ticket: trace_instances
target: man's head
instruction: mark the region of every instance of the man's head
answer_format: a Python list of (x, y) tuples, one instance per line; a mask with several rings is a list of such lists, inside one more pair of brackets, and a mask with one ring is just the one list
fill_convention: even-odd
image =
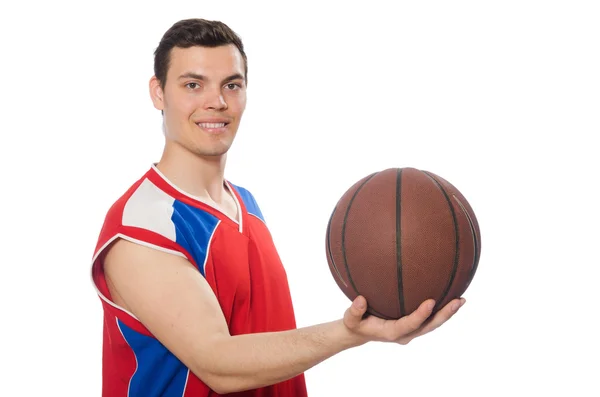
[(169, 145), (174, 144), (200, 156), (218, 156), (226, 153), (235, 138), (246, 104), (247, 60), (241, 39), (226, 25), (222, 22), (199, 19), (189, 19), (177, 22), (165, 33), (155, 52), (154, 75), (150, 81), (150, 94), (155, 107), (163, 112), (165, 133)]

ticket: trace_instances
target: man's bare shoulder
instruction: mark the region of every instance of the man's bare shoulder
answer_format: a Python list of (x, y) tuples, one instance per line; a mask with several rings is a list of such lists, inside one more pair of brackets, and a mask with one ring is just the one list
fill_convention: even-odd
[(178, 268), (184, 269), (192, 266), (188, 261), (179, 256), (167, 253), (139, 242), (134, 242), (124, 238), (118, 238), (106, 248), (102, 258), (105, 279), (113, 301), (117, 305), (130, 312), (134, 312), (135, 303), (125, 297), (129, 295), (129, 291), (135, 291), (143, 284), (150, 285), (156, 282), (169, 273), (169, 269), (173, 271)]
[(183, 257), (151, 245), (147, 245), (142, 242), (130, 240), (122, 237), (116, 239), (106, 250), (103, 259), (104, 271), (110, 290), (127, 290), (140, 288), (143, 284), (150, 288), (155, 284), (159, 284), (174, 274), (179, 275), (183, 272), (193, 279), (202, 277), (195, 266)]

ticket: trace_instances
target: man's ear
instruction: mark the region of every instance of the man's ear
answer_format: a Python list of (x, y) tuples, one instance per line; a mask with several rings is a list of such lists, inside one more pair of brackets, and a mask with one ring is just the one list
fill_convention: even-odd
[(164, 110), (164, 93), (161, 86), (160, 82), (156, 76), (152, 76), (149, 82), (149, 91), (151, 99), (155, 108), (162, 111)]

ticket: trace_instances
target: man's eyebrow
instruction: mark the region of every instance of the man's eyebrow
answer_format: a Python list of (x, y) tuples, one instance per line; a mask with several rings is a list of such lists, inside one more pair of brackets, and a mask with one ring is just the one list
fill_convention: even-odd
[[(191, 72), (188, 72), (181, 75), (180, 75), (178, 79), (190, 78), (199, 80), (203, 81), (207, 80), (205, 76), (203, 75)], [(243, 81), (244, 77), (241, 74), (237, 73), (226, 77), (223, 81), (223, 82), (228, 81), (230, 81), (238, 79), (242, 79)]]
[(190, 72), (186, 73), (185, 73), (179, 76), (178, 79), (191, 78), (199, 80), (205, 80), (205, 77), (202, 75)]

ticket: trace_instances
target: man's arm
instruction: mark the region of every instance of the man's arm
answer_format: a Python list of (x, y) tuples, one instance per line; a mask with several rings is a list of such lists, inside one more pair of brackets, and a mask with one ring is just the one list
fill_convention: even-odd
[(366, 309), (366, 303), (363, 298), (357, 299), (341, 320), (288, 331), (231, 336), (218, 302), (208, 283), (193, 265), (186, 259), (123, 240), (118, 240), (105, 257), (105, 272), (108, 285), (115, 303), (134, 314), (155, 337), (205, 383), (219, 394), (223, 394), (262, 387), (289, 379), (307, 370), (326, 359), (346, 349), (363, 344), (371, 340), (393, 341), (403, 343), (440, 325), (453, 314), (448, 310), (443, 311), (422, 326), (431, 313), (424, 304), (412, 314), (396, 321), (386, 321), (372, 317), (363, 320), (362, 315)]

